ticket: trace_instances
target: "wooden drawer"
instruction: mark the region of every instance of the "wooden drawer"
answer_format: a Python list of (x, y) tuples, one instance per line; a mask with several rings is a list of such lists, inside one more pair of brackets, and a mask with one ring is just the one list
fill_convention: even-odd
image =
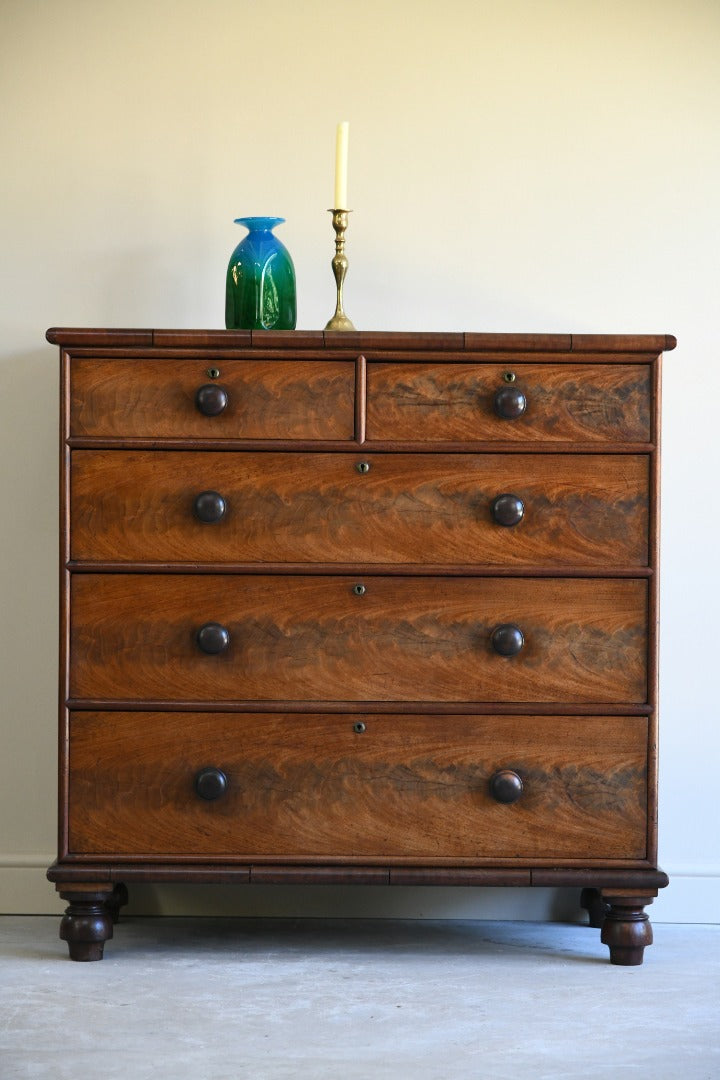
[[(163, 451), (77, 450), (72, 453), (71, 480), (72, 559), (84, 561), (128, 562), (438, 564), (570, 566), (648, 565), (648, 460), (646, 456), (560, 455), (428, 455), (239, 453)], [(497, 523), (491, 511), (495, 498), (510, 493), (523, 503), (521, 522), (511, 527)], [(225, 507), (221, 519), (210, 524), (198, 520), (194, 507), (197, 496), (208, 489), (221, 495)]]
[[(70, 766), (69, 848), (72, 855), (157, 856), (264, 861), (381, 860), (386, 863), (542, 859), (640, 859), (645, 855), (647, 717), (454, 716), (206, 714), (74, 712), (70, 721)], [(492, 798), (490, 780), (498, 770), (512, 770), (522, 779), (522, 795), (510, 805)], [(228, 786), (213, 802), (200, 798), (195, 791), (196, 774), (209, 766), (221, 770)]]
[[(316, 360), (218, 360), (219, 376), (215, 381), (208, 376), (208, 359), (71, 359), (70, 437), (231, 439), (351, 439), (354, 435), (354, 404), (355, 366), (353, 362)], [(205, 416), (198, 410), (195, 399), (199, 387), (213, 382), (227, 391), (227, 406), (216, 416)]]
[[(546, 364), (516, 363), (511, 356), (506, 362), (475, 364), (395, 363), (368, 363), (367, 439), (400, 442), (544, 441), (589, 443), (604, 442), (649, 442), (652, 438), (650, 418), (651, 376), (650, 366), (638, 364)], [(502, 419), (496, 414), (494, 403), (496, 391), (510, 388), (521, 390), (527, 402), (525, 412), (515, 420)], [(503, 378), (510, 371), (516, 380), (508, 384)]]
[[(286, 576), (85, 574), (72, 575), (70, 698), (91, 701), (324, 701), (553, 702), (640, 703), (647, 698), (646, 653), (647, 581), (630, 579), (587, 579)], [(525, 638), (524, 648), (514, 657), (500, 656), (490, 643), (494, 629), (503, 624), (517, 624)], [(229, 634), (229, 647), (214, 656), (201, 651), (195, 639), (200, 627), (219, 623)]]

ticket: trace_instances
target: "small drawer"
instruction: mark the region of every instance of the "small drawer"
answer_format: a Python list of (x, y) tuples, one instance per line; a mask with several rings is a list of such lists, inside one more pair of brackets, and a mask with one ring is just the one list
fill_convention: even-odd
[(354, 437), (354, 402), (355, 370), (353, 362), (222, 359), (215, 363), (190, 359), (88, 359), (75, 357), (71, 362), (70, 437), (206, 439), (271, 439), (346, 440)]
[(256, 575), (106, 574), (81, 573), (72, 575), (70, 698), (88, 701), (180, 702), (311, 701), (643, 703), (647, 696), (647, 581), (634, 579), (373, 577)]
[(648, 722), (646, 717), (369, 715), (128, 712), (75, 712), (70, 719), (69, 851), (70, 855), (273, 861), (379, 860), (388, 864), (576, 859), (641, 859), (645, 856), (647, 801), (645, 760)]
[(89, 562), (296, 563), (528, 566), (646, 566), (648, 562), (648, 457), (644, 455), (476, 454), (382, 454), (105, 450), (73, 450), (71, 470), (72, 559)]
[(514, 363), (511, 357), (501, 364), (368, 363), (367, 440), (406, 442), (541, 441), (591, 443), (602, 442), (644, 443), (652, 440), (650, 415), (651, 373), (649, 365), (627, 364), (546, 364)]

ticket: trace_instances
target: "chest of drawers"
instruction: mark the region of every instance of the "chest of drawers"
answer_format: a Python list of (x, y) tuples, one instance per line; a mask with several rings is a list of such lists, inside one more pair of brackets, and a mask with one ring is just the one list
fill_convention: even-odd
[(652, 936), (645, 909), (668, 879), (656, 865), (657, 695), (657, 516), (660, 353), (675, 346), (671, 337), (79, 330), (54, 330), (47, 337), (60, 347), (62, 374), (62, 474), (59, 854), (48, 875), (69, 905), (60, 930), (74, 960), (100, 959), (129, 884), (140, 881), (576, 886), (615, 964), (638, 964)]

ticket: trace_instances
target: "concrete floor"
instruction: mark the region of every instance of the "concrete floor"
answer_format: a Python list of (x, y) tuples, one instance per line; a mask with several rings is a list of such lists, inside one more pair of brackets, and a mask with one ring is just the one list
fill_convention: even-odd
[(57, 918), (0, 917), (0, 1080), (246, 1080), (515, 1080), (526, 1076), (536, 1080), (718, 1080), (720, 1076), (720, 926), (659, 924), (642, 968), (611, 967), (597, 930), (577, 925), (465, 922), (130, 918), (120, 923), (101, 963), (79, 964), (66, 960), (66, 946), (57, 939)]

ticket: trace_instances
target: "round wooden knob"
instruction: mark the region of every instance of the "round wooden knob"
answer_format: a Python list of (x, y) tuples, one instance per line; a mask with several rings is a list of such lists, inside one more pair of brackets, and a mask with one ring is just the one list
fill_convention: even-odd
[(209, 655), (216, 655), (221, 653), (227, 649), (230, 643), (230, 636), (229, 631), (219, 623), (211, 622), (202, 626), (198, 631), (196, 635), (196, 642), (201, 651)]
[(500, 655), (508, 657), (517, 655), (522, 649), (524, 645), (524, 636), (520, 628), (513, 624), (501, 624), (493, 630), (491, 637), (492, 648)]
[(523, 781), (517, 772), (509, 769), (504, 769), (496, 772), (490, 779), (490, 792), (493, 798), (500, 803), (509, 804), (518, 800), (523, 793)]
[(491, 508), (493, 518), (497, 524), (506, 527), (512, 527), (517, 525), (522, 519), (524, 515), (524, 504), (521, 498), (511, 493), (503, 493), (495, 498), (492, 503)]
[(193, 505), (195, 515), (202, 523), (216, 523), (222, 520), (225, 515), (227, 508), (226, 500), (216, 491), (208, 490), (200, 493), (195, 497)]
[(504, 386), (496, 391), (494, 398), (494, 405), (496, 414), (501, 418), (510, 420), (517, 419), (525, 412), (527, 405), (526, 397), (520, 389), (514, 386)]
[(228, 405), (229, 397), (225, 388), (217, 384), (210, 383), (202, 386), (198, 389), (195, 398), (195, 403), (198, 410), (204, 415), (210, 417), (216, 416), (223, 412)]
[(198, 796), (204, 800), (211, 801), (218, 799), (226, 793), (228, 784), (226, 775), (220, 769), (213, 767), (207, 767), (198, 772), (195, 779), (195, 790)]

